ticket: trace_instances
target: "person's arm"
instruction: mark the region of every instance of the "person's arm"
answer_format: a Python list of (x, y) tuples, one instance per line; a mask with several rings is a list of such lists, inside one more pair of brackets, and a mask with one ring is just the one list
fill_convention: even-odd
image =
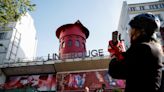
[(109, 67), (108, 72), (111, 77), (112, 75), (112, 78), (121, 79), (126, 79), (126, 73), (127, 75), (126, 71), (127, 73), (126, 67), (127, 69), (126, 65), (126, 61), (125, 63), (124, 59), (120, 61), (119, 62), (117, 58), (114, 58), (113, 60), (112, 58), (109, 64)]
[(130, 48), (125, 52), (121, 55), (124, 57), (124, 58), (120, 60), (117, 58), (119, 57), (117, 57), (113, 59), (111, 59), (111, 62), (109, 64), (109, 69), (108, 71), (110, 75), (114, 78), (119, 79), (126, 79), (127, 71), (127, 62), (129, 62), (133, 63), (137, 61), (139, 64), (139, 61), (143, 60), (141, 59), (144, 55), (142, 54), (144, 54), (143, 52), (144, 50), (144, 53), (147, 48), (148, 47), (144, 48), (146, 47), (140, 44), (139, 45), (131, 46), (131, 48)]

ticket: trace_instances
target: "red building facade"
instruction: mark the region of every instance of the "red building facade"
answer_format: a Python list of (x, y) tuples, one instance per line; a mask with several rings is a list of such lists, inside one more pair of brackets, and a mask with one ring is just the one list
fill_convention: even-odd
[(67, 24), (62, 26), (57, 29), (56, 34), (57, 38), (58, 38), (60, 43), (59, 50), (60, 59), (65, 59), (74, 58), (81, 57), (85, 57), (86, 49), (86, 39), (88, 38), (89, 34), (89, 33), (88, 29), (81, 24), (79, 20), (73, 24)]

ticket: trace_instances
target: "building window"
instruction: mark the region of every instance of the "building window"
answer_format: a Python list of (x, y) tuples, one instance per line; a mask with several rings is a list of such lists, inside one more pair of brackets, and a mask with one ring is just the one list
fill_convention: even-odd
[(72, 45), (72, 40), (68, 40), (68, 47), (71, 47)]
[(136, 8), (134, 7), (130, 7), (131, 12), (132, 11), (136, 11)]
[(159, 4), (160, 9), (161, 8), (164, 8), (164, 2), (163, 4)]
[(6, 38), (6, 33), (0, 33), (0, 38), (1, 40)]
[(150, 10), (151, 9), (155, 9), (155, 6), (153, 5), (149, 5)]
[(153, 6), (155, 6), (155, 9), (158, 9), (159, 8), (157, 4)]
[(75, 46), (80, 47), (80, 43), (79, 40), (76, 40), (75, 42)]
[(162, 8), (162, 4), (159, 5), (157, 4), (153, 5), (149, 5), (149, 8), (152, 9), (157, 9)]
[(164, 7), (163, 4), (159, 4), (159, 7), (162, 8)]
[(145, 10), (145, 7), (144, 6), (140, 6), (140, 10)]
[(61, 47), (64, 48), (65, 48), (65, 42), (62, 42), (62, 43)]

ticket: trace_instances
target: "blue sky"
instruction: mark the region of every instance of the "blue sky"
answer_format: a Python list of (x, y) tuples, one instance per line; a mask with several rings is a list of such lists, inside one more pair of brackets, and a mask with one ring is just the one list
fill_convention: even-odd
[[(52, 54), (53, 53), (58, 53), (59, 47), (59, 41), (57, 38), (55, 33), (57, 28), (64, 24), (73, 23), (77, 21), (78, 20), (80, 20), (82, 24), (86, 27), (87, 27), (90, 32), (90, 34), (87, 40), (86, 44), (87, 50), (99, 49), (103, 49), (104, 53), (106, 54), (107, 52), (108, 40), (112, 39), (111, 38), (111, 32), (117, 29), (121, 11), (123, 0), (32, 0), (32, 2), (36, 4), (36, 10), (33, 12), (31, 14), (34, 20), (35, 27), (37, 32), (38, 43), (37, 50), (37, 56), (47, 56), (48, 53)], [(149, 2), (154, 1), (158, 1), (156, 0), (126, 0), (128, 4), (135, 3)]]

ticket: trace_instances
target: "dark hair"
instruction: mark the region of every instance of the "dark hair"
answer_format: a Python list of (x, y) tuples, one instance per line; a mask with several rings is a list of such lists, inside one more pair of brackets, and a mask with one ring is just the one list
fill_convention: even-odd
[(152, 36), (155, 31), (159, 31), (160, 25), (160, 20), (157, 18), (159, 17), (157, 17), (151, 13), (143, 13), (141, 14), (140, 14), (134, 17), (129, 23), (129, 25), (133, 28), (139, 29), (140, 30), (144, 30), (147, 35)]

